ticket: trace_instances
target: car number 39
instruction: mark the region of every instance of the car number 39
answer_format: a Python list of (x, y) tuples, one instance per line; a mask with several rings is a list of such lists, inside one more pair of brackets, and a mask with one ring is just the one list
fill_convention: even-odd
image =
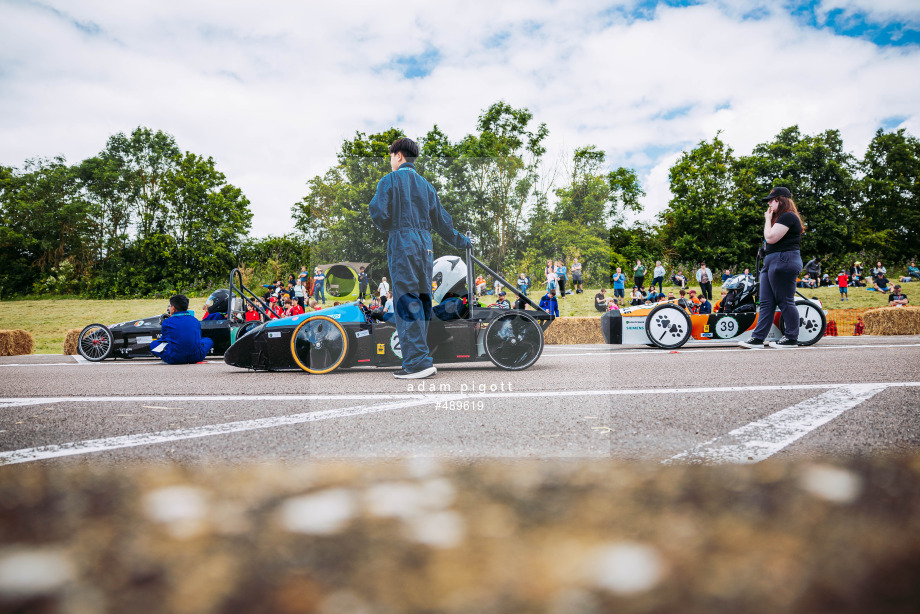
[(720, 337), (732, 337), (737, 333), (738, 325), (734, 319), (730, 318), (724, 318), (717, 323), (717, 330)]

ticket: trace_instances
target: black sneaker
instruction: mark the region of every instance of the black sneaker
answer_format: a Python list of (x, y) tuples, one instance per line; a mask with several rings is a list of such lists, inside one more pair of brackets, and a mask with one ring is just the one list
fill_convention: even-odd
[(784, 336), (779, 341), (775, 341), (770, 343), (770, 347), (775, 348), (781, 349), (788, 348), (795, 348), (799, 346), (797, 340), (793, 340), (789, 339)]
[(431, 367), (414, 372), (410, 372), (403, 369), (394, 372), (394, 377), (398, 379), (418, 379), (430, 377), (436, 374), (436, 368), (433, 366)]
[(764, 340), (760, 339), (752, 338), (747, 341), (742, 341), (738, 343), (738, 346), (743, 348), (750, 349), (762, 349), (764, 346)]

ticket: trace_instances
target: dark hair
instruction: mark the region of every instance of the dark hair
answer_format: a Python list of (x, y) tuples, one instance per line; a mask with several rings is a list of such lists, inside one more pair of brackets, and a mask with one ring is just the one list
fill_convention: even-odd
[(792, 199), (784, 196), (778, 196), (774, 198), (779, 202), (777, 208), (773, 214), (771, 221), (771, 223), (775, 224), (778, 217), (782, 214), (788, 212), (794, 213), (799, 219), (803, 233), (805, 230), (805, 223), (794, 202)]
[(178, 294), (170, 297), (169, 301), (170, 305), (174, 307), (178, 311), (182, 312), (188, 310), (189, 302), (189, 298), (182, 294)]
[(389, 149), (389, 153), (394, 154), (402, 152), (407, 162), (414, 163), (415, 159), (419, 156), (419, 147), (413, 140), (405, 137), (396, 140), (392, 143)]

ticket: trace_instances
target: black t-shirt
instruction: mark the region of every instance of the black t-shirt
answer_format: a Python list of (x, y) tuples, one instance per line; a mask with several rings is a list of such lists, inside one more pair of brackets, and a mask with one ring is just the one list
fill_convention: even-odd
[(890, 283), (888, 279), (883, 276), (882, 278), (877, 277), (873, 278), (873, 282), (880, 287), (885, 287), (887, 288), (889, 284)]
[(781, 224), (788, 227), (788, 231), (780, 240), (773, 244), (766, 243), (766, 254), (800, 250), (800, 246), (802, 230), (802, 225), (798, 216), (790, 211), (787, 211), (777, 217), (775, 224)]
[(896, 300), (900, 300), (907, 299), (908, 297), (902, 293), (898, 293), (900, 294), (890, 294), (889, 297), (889, 303), (892, 301)]
[(606, 302), (606, 298), (604, 293), (599, 293), (595, 295), (595, 303), (599, 305)]

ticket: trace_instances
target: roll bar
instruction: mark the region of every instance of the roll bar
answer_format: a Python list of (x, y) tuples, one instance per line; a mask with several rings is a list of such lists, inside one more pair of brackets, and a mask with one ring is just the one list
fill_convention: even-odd
[(279, 318), (262, 298), (255, 294), (243, 284), (242, 275), (238, 268), (233, 268), (230, 274), (229, 286), (230, 294), (228, 303), (226, 316), (227, 320), (231, 320), (232, 304), (234, 295), (238, 296), (242, 299), (243, 303), (252, 305), (262, 317), (264, 321)]
[[(472, 243), (466, 249), (467, 282), (468, 294), (468, 304), (472, 307), (475, 303), (474, 267), (474, 263), (480, 267), (487, 273), (495, 278), (508, 288), (515, 294), (537, 310), (547, 314), (547, 312), (518, 290), (510, 283), (474, 256), (472, 252)], [(472, 236), (471, 231), (466, 231), (466, 236), (471, 242)]]

